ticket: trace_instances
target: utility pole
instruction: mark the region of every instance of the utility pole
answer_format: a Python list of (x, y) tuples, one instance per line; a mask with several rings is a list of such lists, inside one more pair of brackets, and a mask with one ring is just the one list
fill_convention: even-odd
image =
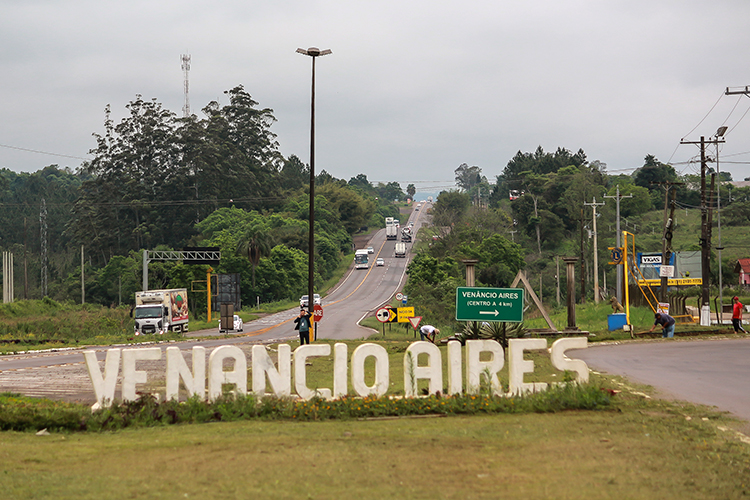
[(580, 284), (581, 288), (581, 304), (585, 304), (585, 266), (584, 243), (584, 219), (583, 214), (584, 210), (582, 207), (581, 212), (581, 216), (580, 223), (581, 227), (580, 240), (581, 272)]
[[(669, 217), (667, 217), (666, 210), (666, 198), (665, 201), (665, 213), (664, 215), (666, 220), (664, 226), (662, 256), (662, 266), (667, 265), (671, 265), (672, 251), (672, 244), (673, 230), (675, 223), (676, 189), (672, 189), (671, 206)], [(660, 300), (663, 302), (667, 302), (668, 276), (661, 276), (660, 296), (661, 294)], [(667, 197), (669, 192), (667, 188)]]
[(592, 203), (583, 202), (585, 206), (591, 206), (593, 209), (593, 229), (594, 243), (593, 247), (594, 257), (593, 261), (594, 263), (594, 298), (595, 304), (599, 304), (599, 298), (598, 265), (598, 247), (597, 243), (598, 239), (597, 234), (597, 206), (601, 206), (605, 205), (605, 202), (597, 203), (594, 196)]
[(710, 301), (709, 296), (710, 274), (710, 229), (709, 208), (706, 202), (706, 161), (705, 148), (706, 144), (717, 144), (726, 142), (717, 137), (707, 142), (702, 135), (699, 142), (691, 141), (681, 141), (680, 144), (696, 144), (700, 145), (701, 162), (701, 236), (700, 238), (702, 285), (700, 321), (701, 326), (710, 326)]
[[(620, 215), (620, 200), (624, 198), (631, 198), (633, 197), (632, 193), (627, 196), (620, 195), (619, 185), (618, 183), (616, 190), (616, 196), (609, 196), (605, 195), (604, 198), (614, 198), (616, 201), (616, 244), (619, 249), (622, 245), (621, 240)], [(617, 267), (617, 287), (616, 296), (619, 303), (622, 303), (623, 277), (623, 264), (619, 264)]]
[(556, 301), (559, 308), (560, 302), (560, 277), (559, 260), (559, 256), (555, 256), (556, 264), (556, 279), (557, 283), (556, 294)]
[[(673, 233), (676, 191), (672, 186), (684, 184), (677, 182), (666, 181), (662, 182), (651, 182), (650, 184), (665, 185), (665, 200), (663, 220), (662, 255), (662, 261), (661, 266), (670, 265), (672, 252), (671, 241)], [(661, 279), (659, 293), (659, 300), (662, 302), (667, 302), (668, 277), (662, 275)], [(670, 189), (672, 189), (672, 207), (668, 216), (668, 210), (670, 206), (669, 200), (670, 194)]]

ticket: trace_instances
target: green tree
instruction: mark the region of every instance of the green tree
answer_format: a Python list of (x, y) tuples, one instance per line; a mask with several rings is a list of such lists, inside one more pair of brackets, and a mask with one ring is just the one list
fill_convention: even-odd
[(643, 187), (651, 191), (662, 191), (658, 183), (669, 182), (677, 182), (677, 173), (671, 165), (665, 164), (657, 160), (654, 156), (649, 154), (645, 157), (643, 166), (635, 171), (633, 175), (635, 185)]
[(456, 183), (463, 191), (470, 191), (476, 185), (481, 183), (483, 178), (481, 174), (482, 170), (479, 166), (473, 166), (469, 167), (465, 162), (454, 170)]
[(259, 222), (245, 228), (238, 241), (237, 253), (247, 257), (252, 269), (252, 287), (255, 288), (255, 271), (260, 261), (261, 257), (269, 255), (274, 243), (274, 239), (270, 232), (268, 227)]
[(291, 191), (301, 189), (309, 185), (309, 167), (302, 162), (296, 155), (291, 155), (288, 159), (284, 160), (284, 163), (280, 173), (280, 182), (283, 189), (287, 191)]
[(464, 216), (470, 205), (470, 199), (468, 194), (452, 190), (441, 192), (433, 208), (433, 224), (437, 226), (450, 227)]
[(375, 188), (379, 198), (385, 203), (391, 203), (395, 200), (400, 200), (404, 199), (405, 195), (401, 188), (399, 183), (394, 181), (386, 184), (379, 183)]

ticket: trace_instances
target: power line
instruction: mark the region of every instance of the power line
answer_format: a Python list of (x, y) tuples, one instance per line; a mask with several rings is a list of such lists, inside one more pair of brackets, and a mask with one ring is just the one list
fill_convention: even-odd
[[(141, 200), (85, 203), (85, 206), (127, 207), (138, 205), (141, 206), (178, 206), (195, 205), (211, 203), (220, 204), (227, 204), (249, 202), (286, 200), (286, 197), (246, 197), (245, 198), (217, 199), (181, 200)], [(21, 207), (30, 206), (33, 204), (27, 203), (6, 203), (0, 202), (0, 207)], [(66, 206), (75, 205), (77, 202), (47, 202), (46, 206)]]
[(0, 147), (17, 150), (34, 153), (67, 158), (85, 160), (83, 161), (87, 161), (90, 159), (76, 156), (68, 155), (37, 150), (26, 148), (18, 147), (2, 144), (0, 144)]

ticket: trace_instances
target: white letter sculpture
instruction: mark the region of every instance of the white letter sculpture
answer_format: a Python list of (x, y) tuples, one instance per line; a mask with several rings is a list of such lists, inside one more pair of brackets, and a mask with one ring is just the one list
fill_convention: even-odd
[(136, 384), (140, 383), (143, 384), (147, 382), (147, 372), (136, 370), (136, 362), (139, 360), (157, 360), (161, 359), (161, 349), (157, 347), (152, 348), (137, 348), (123, 349), (122, 354), (122, 371), (123, 375), (122, 388), (122, 395), (123, 401), (134, 401), (137, 399), (136, 388)]
[(533, 392), (545, 390), (548, 384), (542, 382), (528, 383), (523, 383), (524, 373), (530, 373), (534, 371), (534, 363), (530, 360), (524, 360), (523, 355), (524, 351), (546, 349), (548, 342), (544, 339), (509, 339), (509, 378), (510, 394), (519, 395), (529, 391)]
[(461, 395), (463, 388), (463, 379), (461, 353), (461, 345), (459, 341), (448, 341), (447, 347), (448, 357), (448, 393), (451, 395)]
[(105, 363), (104, 378), (102, 375), (96, 357), (96, 351), (90, 350), (84, 352), (84, 356), (97, 401), (92, 407), (92, 411), (105, 407), (109, 407), (112, 403), (114, 398), (119, 368), (121, 349), (114, 348), (107, 351)]
[(347, 344), (341, 343), (336, 343), (334, 346), (334, 393), (333, 398), (340, 398), (344, 397), (348, 394), (347, 377), (348, 373), (347, 366), (347, 359), (348, 349)]
[[(429, 383), (428, 390), (431, 395), (443, 390), (442, 363), (440, 350), (437, 345), (424, 341), (420, 341), (410, 344), (406, 351), (404, 359), (404, 379), (405, 395), (408, 397), (416, 396), (418, 392), (418, 380), (423, 379), (428, 379)], [(425, 366), (419, 366), (418, 361), (418, 356), (423, 353), (428, 355), (428, 364)]]
[[(222, 384), (235, 384), (235, 394), (244, 396), (247, 395), (247, 361), (244, 353), (239, 347), (226, 345), (218, 347), (212, 351), (209, 357), (209, 371), (208, 392), (209, 398), (212, 402), (222, 396)], [(234, 359), (234, 365), (232, 371), (223, 371), (223, 363), (225, 359)]]
[(551, 349), (551, 361), (554, 367), (562, 371), (572, 371), (576, 373), (576, 383), (587, 383), (589, 379), (589, 372), (587, 364), (582, 360), (574, 360), (565, 356), (565, 351), (569, 349), (582, 349), (587, 348), (587, 339), (584, 337), (572, 337), (568, 338), (561, 338), (554, 342)]
[[(502, 387), (497, 375), (504, 365), (504, 354), (502, 346), (496, 340), (466, 340), (467, 387), (467, 393), (476, 394), (480, 393), (481, 380), (481, 376), (485, 376), (489, 383), (493, 395), (502, 395)], [(492, 359), (486, 362), (480, 361), (480, 352), (488, 352), (492, 353)]]
[[(353, 351), (351, 362), (351, 375), (353, 388), (358, 395), (364, 397), (373, 394), (379, 397), (385, 394), (389, 387), (389, 360), (387, 352), (385, 348), (376, 344), (367, 343), (359, 346)], [(371, 386), (366, 386), (364, 369), (365, 361), (370, 356), (374, 357), (376, 362), (375, 367), (375, 383)]]
[(308, 400), (316, 396), (326, 399), (331, 399), (331, 390), (327, 388), (317, 389), (313, 390), (307, 387), (306, 376), (306, 362), (308, 357), (317, 356), (330, 356), (331, 348), (330, 344), (308, 344), (306, 345), (300, 345), (294, 352), (295, 389), (299, 397), (303, 399)]
[(179, 400), (179, 383), (181, 378), (184, 383), (189, 398), (197, 394), (201, 400), (205, 398), (206, 380), (206, 363), (205, 348), (202, 346), (194, 346), (192, 350), (192, 374), (179, 348), (174, 346), (166, 348), (166, 400)]
[(266, 348), (262, 345), (254, 345), (252, 348), (252, 389), (256, 397), (261, 398), (265, 396), (266, 382), (266, 374), (273, 389), (275, 395), (279, 397), (289, 397), (291, 394), (291, 347), (287, 344), (279, 344), (277, 353), (278, 357), (278, 370), (267, 352)]

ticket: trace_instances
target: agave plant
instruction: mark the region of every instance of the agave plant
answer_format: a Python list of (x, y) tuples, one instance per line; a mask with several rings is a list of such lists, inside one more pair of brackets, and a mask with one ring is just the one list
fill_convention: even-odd
[(492, 323), (483, 323), (480, 328), (482, 336), (481, 338), (492, 339), (498, 341), (506, 350), (508, 347), (508, 338), (521, 338), (527, 336), (527, 331), (522, 323), (490, 322)]
[(464, 325), (464, 329), (454, 336), (464, 345), (467, 340), (480, 339), (488, 339), (495, 340), (501, 344), (504, 348), (508, 348), (508, 339), (513, 338), (521, 338), (527, 336), (527, 331), (522, 323), (490, 322), (469, 322)]

